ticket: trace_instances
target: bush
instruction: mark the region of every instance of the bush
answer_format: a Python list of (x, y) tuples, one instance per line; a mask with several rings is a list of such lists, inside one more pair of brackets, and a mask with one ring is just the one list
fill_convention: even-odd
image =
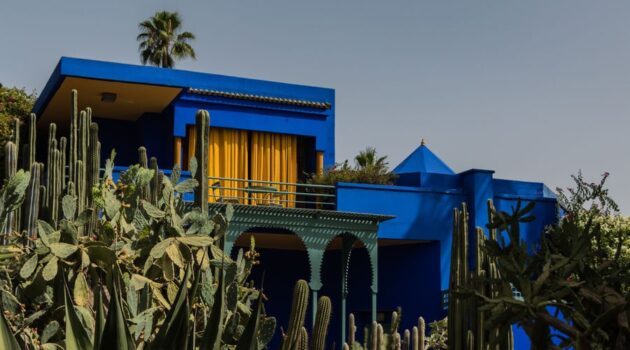
[[(616, 205), (609, 195), (604, 183), (609, 175), (605, 174), (599, 183), (584, 182), (581, 175), (574, 177), (576, 187), (560, 193), (560, 200), (567, 214), (544, 232), (538, 247), (529, 247), (521, 241), (520, 225), (533, 220), (532, 212), (534, 201), (522, 208), (519, 202), (513, 213), (494, 212), (492, 221), (489, 227), (492, 231), (491, 238), (484, 241), (482, 249), (496, 265), (500, 278), (485, 281), (495, 290), (506, 290), (503, 296), (488, 297), (472, 290), (467, 291), (475, 296), (481, 310), (488, 311), (491, 316), (486, 320), (489, 327), (500, 327), (515, 323), (522, 327), (537, 349), (556, 349), (557, 345), (579, 349), (626, 349), (630, 335), (629, 317), (630, 295), (630, 273), (626, 256), (628, 233), (624, 218), (618, 222), (611, 214), (616, 211)], [(511, 294), (512, 287), (521, 293), (522, 299), (515, 299)]]

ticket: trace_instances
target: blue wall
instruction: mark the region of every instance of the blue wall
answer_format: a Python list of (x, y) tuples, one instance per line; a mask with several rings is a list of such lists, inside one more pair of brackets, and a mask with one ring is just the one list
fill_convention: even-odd
[[(396, 185), (380, 185), (337, 183), (337, 209), (343, 211), (362, 212), (391, 215), (396, 218), (380, 224), (378, 233), (379, 239), (420, 242), (417, 246), (398, 246), (379, 249), (379, 308), (404, 307), (412, 314), (403, 317), (403, 327), (413, 326), (416, 316), (421, 315), (429, 322), (444, 317), (446, 312), (442, 310), (442, 292), (447, 291), (449, 286), (450, 258), (452, 239), (452, 210), (466, 202), (470, 217), (469, 226), (472, 234), (475, 227), (485, 228), (488, 220), (487, 200), (492, 199), (497, 210), (511, 213), (520, 198), (523, 206), (533, 200), (536, 204), (533, 213), (537, 220), (521, 226), (522, 239), (534, 250), (537, 246), (545, 226), (556, 222), (556, 200), (551, 192), (543, 184), (539, 183), (494, 179), (492, 171), (474, 169), (455, 175), (416, 173), (407, 173), (399, 177)], [(515, 342), (523, 350), (528, 339), (522, 339), (523, 332), (517, 329)], [(475, 237), (470, 234), (472, 244)], [(471, 249), (477, 248), (471, 244)]]
[(324, 161), (326, 168), (331, 166), (335, 163), (334, 126), (334, 112), (331, 108), (325, 111), (299, 108), (291, 108), (279, 106), (272, 109), (267, 105), (260, 103), (250, 103), (246, 105), (229, 104), (225, 101), (186, 94), (182, 94), (174, 104), (173, 136), (186, 137), (186, 126), (195, 124), (195, 114), (200, 109), (206, 109), (210, 112), (211, 126), (244, 130), (278, 133), (314, 137), (316, 150), (324, 152)]

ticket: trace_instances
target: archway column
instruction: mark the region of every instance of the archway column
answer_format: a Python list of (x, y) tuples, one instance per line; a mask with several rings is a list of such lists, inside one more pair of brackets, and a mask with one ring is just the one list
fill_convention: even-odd
[(357, 239), (354, 235), (345, 234), (341, 236), (342, 240), (341, 259), (341, 335), (340, 344), (344, 344), (346, 337), (346, 316), (347, 318), (346, 302), (348, 294), (348, 275), (351, 255), (353, 246)]
[(309, 286), (311, 290), (312, 298), (312, 326), (315, 327), (315, 322), (317, 310), (318, 302), (318, 293), (322, 286), (321, 277), (321, 268), (324, 254), (324, 250), (320, 248), (307, 248), (309, 258), (310, 268), (310, 277)]

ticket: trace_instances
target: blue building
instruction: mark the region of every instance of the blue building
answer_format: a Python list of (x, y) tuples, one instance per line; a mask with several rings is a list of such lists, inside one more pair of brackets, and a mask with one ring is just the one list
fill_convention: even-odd
[(380, 321), (398, 306), (404, 308), (402, 327), (411, 328), (420, 314), (429, 322), (446, 316), (445, 294), (448, 289), (453, 209), (466, 202), (470, 212), (470, 228), (486, 226), (488, 215), (486, 204), (491, 198), (498, 210), (510, 211), (518, 200), (536, 202), (535, 213), (537, 220), (523, 227), (523, 235), (529, 243), (537, 242), (544, 226), (556, 220), (556, 199), (544, 184), (495, 178), (492, 170), (472, 169), (456, 173), (423, 143), (393, 170), (398, 176), (394, 185), (338, 183), (334, 186), (307, 185), (308, 174), (319, 173), (335, 164), (335, 91), (331, 89), (210, 74), (63, 57), (59, 61), (34, 108), (42, 128), (54, 121), (62, 131), (69, 126), (70, 109), (68, 102), (72, 88), (79, 91), (79, 108), (91, 107), (93, 119), (98, 123), (104, 159), (115, 147), (119, 170), (137, 162), (137, 148), (144, 145), (166, 171), (177, 163), (186, 171), (195, 143), (195, 113), (200, 109), (208, 110), (211, 118), (209, 161), (209, 207), (217, 209), (231, 202), (236, 213), (225, 247), (235, 256), (238, 247), (247, 247), (253, 234), (262, 257), (262, 268), (266, 270), (266, 293), (270, 298), (266, 311), (279, 317), (280, 325), (286, 324), (293, 284), (298, 277), (309, 281), (315, 301), (318, 295), (330, 295), (337, 313), (331, 329), (336, 336), (343, 336), (342, 324), (347, 313), (354, 312), (360, 328), (375, 318)]

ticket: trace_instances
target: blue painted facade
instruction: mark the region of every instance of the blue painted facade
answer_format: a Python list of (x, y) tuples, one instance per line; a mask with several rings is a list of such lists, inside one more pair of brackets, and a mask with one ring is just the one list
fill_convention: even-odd
[[(491, 199), (498, 210), (510, 211), (519, 199), (536, 202), (534, 213), (538, 219), (522, 227), (523, 238), (533, 247), (538, 243), (543, 228), (556, 220), (556, 198), (543, 183), (496, 179), (493, 171), (476, 169), (456, 173), (425, 145), (421, 145), (393, 170), (399, 177), (394, 185), (338, 183), (336, 187), (336, 210), (391, 215), (396, 217), (379, 226), (378, 306), (384, 313), (400, 305), (404, 310), (402, 326), (408, 328), (415, 324), (417, 315), (422, 315), (428, 322), (444, 317), (443, 296), (448, 289), (453, 209), (466, 202), (470, 212), (470, 227), (485, 227), (488, 219), (486, 202)], [(66, 77), (181, 88), (179, 95), (166, 103), (162, 113), (146, 113), (133, 122), (97, 118), (100, 128), (104, 157), (113, 148), (117, 149), (117, 165), (135, 164), (137, 146), (146, 145), (150, 156), (156, 156), (161, 165), (172, 164), (174, 137), (186, 137), (186, 126), (193, 124), (196, 110), (207, 109), (211, 116), (211, 126), (303, 136), (313, 139), (315, 150), (324, 153), (324, 166), (329, 167), (335, 163), (335, 92), (331, 89), (201, 73), (69, 58), (61, 58), (35, 106), (34, 112), (41, 113)], [(286, 324), (291, 288), (296, 278), (308, 278), (308, 265), (305, 252), (262, 249), (262, 257), (267, 273), (266, 293), (270, 296), (268, 311), (279, 316), (280, 325)], [(359, 329), (368, 321), (370, 275), (365, 273), (369, 260), (366, 253), (360, 251), (351, 258), (349, 288), (348, 311), (356, 313)], [(339, 251), (329, 251), (324, 259), (322, 295), (331, 295), (334, 304), (338, 304), (340, 292)], [(196, 93), (192, 89), (197, 89), (302, 101), (314, 101), (329, 104), (328, 109)], [(334, 340), (339, 327), (333, 324), (331, 330)]]

